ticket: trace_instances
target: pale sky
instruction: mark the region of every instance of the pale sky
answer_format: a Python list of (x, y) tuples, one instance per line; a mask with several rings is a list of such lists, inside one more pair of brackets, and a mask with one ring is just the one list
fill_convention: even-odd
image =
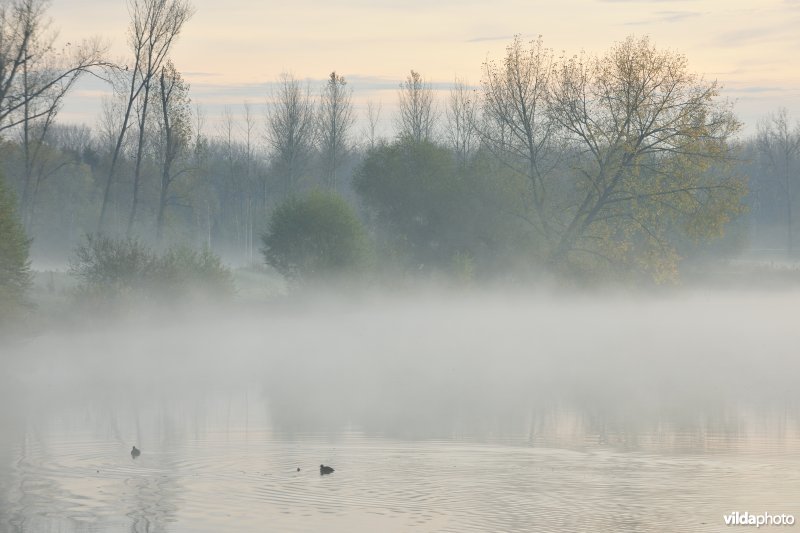
[[(235, 113), (245, 100), (257, 105), (265, 103), (269, 85), (284, 70), (318, 85), (332, 69), (344, 75), (354, 90), (359, 112), (367, 100), (381, 101), (387, 121), (396, 106), (398, 84), (412, 67), (444, 91), (456, 76), (478, 85), (483, 60), (500, 57), (514, 33), (533, 38), (541, 33), (546, 46), (566, 53), (601, 52), (630, 34), (647, 35), (659, 46), (687, 54), (691, 69), (721, 83), (748, 131), (752, 131), (757, 119), (783, 105), (795, 119), (800, 118), (800, 0), (492, 0), (350, 0), (334, 1), (306, 0), (193, 0), (196, 11), (173, 49), (173, 60), (192, 86), (192, 99), (203, 107), (211, 123), (226, 105)], [(126, 57), (127, 8), (125, 0), (53, 0), (50, 13), (63, 41), (78, 40), (83, 36), (100, 35), (112, 43), (112, 56)], [(99, 112), (99, 95), (106, 90), (101, 84), (87, 80), (75, 91), (62, 115), (62, 120), (93, 123)]]

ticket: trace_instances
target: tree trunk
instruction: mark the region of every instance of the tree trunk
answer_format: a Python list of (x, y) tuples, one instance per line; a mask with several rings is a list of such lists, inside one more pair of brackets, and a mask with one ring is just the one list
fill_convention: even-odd
[(787, 161), (786, 178), (787, 200), (786, 218), (787, 234), (787, 255), (790, 260), (793, 256), (793, 226), (792, 215), (793, 205), (792, 207), (793, 199), (792, 189), (788, 169), (788, 158)]
[(148, 78), (144, 85), (144, 93), (141, 116), (137, 150), (134, 174), (133, 194), (131, 211), (129, 217), (126, 232), (127, 237), (131, 236), (138, 205), (141, 173), (141, 164), (143, 156), (144, 142), (144, 136), (145, 132), (147, 111), (149, 100), (149, 94), (150, 82)]
[(127, 129), (131, 111), (138, 92), (135, 87), (136, 83), (136, 78), (135, 73), (138, 66), (138, 59), (132, 75), (129, 97), (120, 132), (116, 141), (109, 170), (104, 188), (104, 192), (100, 216), (98, 221), (97, 232), (101, 232), (103, 228), (106, 216), (110, 195), (110, 191), (114, 176), (114, 173)]
[(162, 243), (163, 235), (164, 217), (167, 200), (166, 190), (163, 187), (160, 195), (159, 208), (157, 218), (156, 231), (156, 235), (157, 243), (160, 244)]

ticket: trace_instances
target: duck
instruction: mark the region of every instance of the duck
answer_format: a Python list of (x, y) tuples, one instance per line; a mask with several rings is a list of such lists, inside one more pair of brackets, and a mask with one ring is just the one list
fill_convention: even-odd
[(134, 445), (130, 453), (132, 457), (134, 459), (140, 456), (141, 455), (141, 451)]
[(321, 475), (330, 474), (334, 472), (334, 470), (332, 467), (323, 465), (321, 463), (320, 468), (320, 473)]

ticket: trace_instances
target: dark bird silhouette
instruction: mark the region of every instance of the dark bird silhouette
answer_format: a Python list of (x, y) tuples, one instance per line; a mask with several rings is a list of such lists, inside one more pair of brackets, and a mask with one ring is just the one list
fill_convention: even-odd
[(323, 465), (321, 463), (320, 468), (320, 473), (321, 475), (330, 474), (334, 472), (334, 470), (332, 467)]
[(134, 458), (134, 459), (140, 456), (141, 455), (141, 451), (134, 446), (133, 447), (130, 453), (131, 453), (132, 458)]
[(298, 466), (296, 471), (299, 472), (301, 471), (299, 470), (301, 470)]

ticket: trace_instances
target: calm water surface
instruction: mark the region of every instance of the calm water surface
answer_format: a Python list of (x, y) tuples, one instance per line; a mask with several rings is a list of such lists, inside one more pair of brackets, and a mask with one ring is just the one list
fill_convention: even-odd
[[(388, 531), (586, 531), (601, 532), (724, 531), (723, 515), (735, 511), (800, 514), (800, 436), (793, 382), (797, 374), (792, 321), (748, 320), (748, 328), (732, 328), (731, 315), (705, 320), (701, 329), (694, 317), (675, 313), (675, 304), (625, 308), (598, 322), (595, 314), (575, 310), (514, 312), (501, 322), (487, 321), (486, 307), (454, 316), (444, 338), (424, 314), (400, 311), (388, 321), (361, 312), (323, 322), (320, 310), (315, 335), (298, 335), (309, 317), (201, 328), (191, 325), (43, 336), (21, 347), (5, 361), (0, 419), (0, 520), (1, 532)], [(568, 317), (573, 325), (593, 324), (590, 341), (554, 334), (552, 325)], [(634, 323), (635, 336), (620, 336), (619, 319)], [(708, 303), (694, 302), (688, 308), (708, 317)], [(663, 333), (665, 320), (684, 333), (681, 337)], [(333, 465), (335, 474), (320, 477), (319, 463)], [(128, 453), (134, 444), (143, 451), (134, 461)], [(769, 337), (769, 349), (752, 352)], [(368, 325), (356, 336), (351, 325)], [(673, 354), (670, 365), (662, 365), (665, 353)], [(531, 317), (545, 325), (530, 327)]]

